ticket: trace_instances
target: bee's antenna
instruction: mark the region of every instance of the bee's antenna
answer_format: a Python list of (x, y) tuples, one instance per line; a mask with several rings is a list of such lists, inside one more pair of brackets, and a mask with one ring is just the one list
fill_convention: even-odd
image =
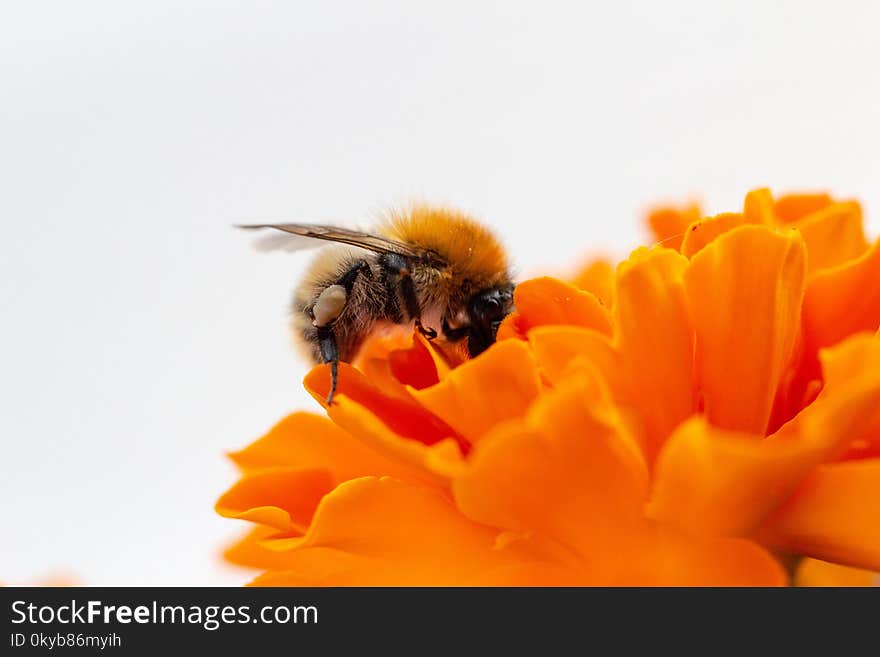
[(686, 235), (686, 231), (680, 233), (669, 236), (652, 244), (651, 243), (651, 248), (656, 246), (663, 245), (667, 242), (674, 239), (683, 237)]

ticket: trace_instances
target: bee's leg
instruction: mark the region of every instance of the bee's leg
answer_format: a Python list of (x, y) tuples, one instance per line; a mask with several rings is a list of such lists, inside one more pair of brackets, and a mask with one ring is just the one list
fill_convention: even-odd
[(373, 276), (373, 272), (368, 262), (362, 259), (354, 263), (340, 278), (336, 283), (345, 287), (346, 292), (350, 294), (359, 275), (363, 275), (372, 280)]
[(372, 279), (373, 273), (367, 261), (361, 259), (351, 267), (339, 278), (338, 282), (325, 288), (318, 297), (312, 309), (313, 324), (316, 328), (320, 353), (323, 362), (331, 364), (331, 386), (327, 399), (327, 405), (331, 404), (338, 385), (338, 370), (339, 356), (337, 343), (333, 325), (344, 309), (347, 299), (353, 288), (358, 276), (362, 274)]
[(452, 328), (448, 323), (446, 318), (444, 317), (442, 321), (442, 331), (445, 338), (451, 342), (456, 342), (466, 337), (470, 330), (470, 326), (464, 326), (456, 328)]
[(414, 320), (416, 329), (429, 340), (437, 338), (437, 331), (432, 328), (423, 326), (420, 319), (421, 311), (410, 270), (410, 265), (405, 257), (394, 254), (390, 254), (384, 257), (384, 264), (397, 274), (402, 298), (404, 302), (407, 315)]
[(415, 326), (419, 333), (423, 335), (426, 339), (430, 340), (434, 340), (438, 335), (436, 330), (432, 328), (423, 326), (419, 318), (415, 322)]
[(332, 326), (318, 326), (317, 331), (319, 347), (322, 359), (324, 363), (330, 363), (331, 367), (331, 387), (326, 401), (329, 406), (331, 404), (338, 385), (338, 369), (339, 359), (337, 345), (335, 335)]

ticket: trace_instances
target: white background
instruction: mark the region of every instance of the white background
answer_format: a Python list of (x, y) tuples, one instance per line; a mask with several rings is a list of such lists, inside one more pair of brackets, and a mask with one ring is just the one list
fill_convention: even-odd
[(560, 271), (594, 250), (622, 255), (644, 238), (639, 213), (653, 201), (701, 196), (709, 211), (736, 210), (748, 188), (824, 189), (863, 200), (874, 235), (880, 225), (879, 4), (784, 2), (431, 3), (19, 2), (4, 0), (0, 7), (0, 481), (0, 580), (22, 582), (61, 572), (88, 584), (236, 584), (248, 575), (222, 566), (216, 554), (241, 527), (215, 516), (212, 503), (234, 478), (222, 452), (245, 445), (291, 409), (318, 407), (300, 389), (305, 367), (293, 353), (287, 331), (287, 301), (305, 261), (301, 255), (257, 254), (231, 224), (240, 220), (361, 221), (383, 207), (415, 198), (458, 205), (498, 228), (523, 273)]

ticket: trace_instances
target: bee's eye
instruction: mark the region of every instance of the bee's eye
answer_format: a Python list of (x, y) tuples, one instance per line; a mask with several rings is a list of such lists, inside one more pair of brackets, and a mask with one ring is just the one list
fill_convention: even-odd
[(499, 301), (495, 298), (490, 298), (485, 301), (487, 311), (492, 312), (497, 311), (500, 307)]

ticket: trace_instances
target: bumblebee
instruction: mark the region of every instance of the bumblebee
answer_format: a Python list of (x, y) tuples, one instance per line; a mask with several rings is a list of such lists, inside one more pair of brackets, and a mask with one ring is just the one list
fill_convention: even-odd
[(464, 214), (450, 209), (420, 205), (391, 213), (370, 233), (333, 226), (289, 223), (240, 226), (249, 230), (271, 229), (278, 232), (257, 243), (265, 250), (298, 250), (319, 239), (337, 244), (321, 250), (293, 295), (293, 330), (313, 362), (331, 364), (331, 386), (327, 401), (331, 404), (338, 385), (338, 361), (351, 362), (368, 335), (383, 325), (412, 325), (430, 340), (440, 339), (464, 349), (473, 358), (493, 344), (501, 321), (513, 310), (513, 284), (505, 251), (493, 234), (485, 227)]

